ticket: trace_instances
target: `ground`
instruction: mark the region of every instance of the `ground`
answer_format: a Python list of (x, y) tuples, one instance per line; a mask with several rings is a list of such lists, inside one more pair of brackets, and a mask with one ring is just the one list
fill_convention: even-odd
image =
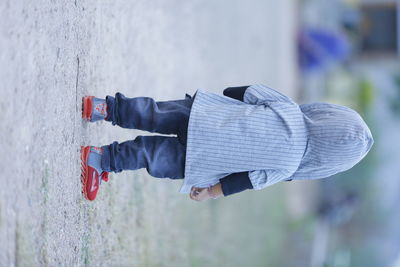
[[(296, 19), (295, 6), (291, 0), (275, 1), (220, 0), (212, 1), (145, 0), (127, 1), (39, 1), (5, 0), (0, 2), (0, 51), (1, 107), (0, 166), (2, 171), (0, 193), (0, 263), (4, 266), (93, 266), (97, 265), (130, 266), (242, 266), (250, 261), (254, 267), (277, 261), (274, 252), (283, 246), (279, 233), (280, 222), (287, 212), (282, 186), (278, 185), (266, 192), (247, 192), (227, 198), (198, 204), (178, 192), (182, 182), (151, 178), (144, 170), (111, 175), (110, 182), (102, 184), (96, 202), (85, 201), (81, 195), (79, 151), (81, 145), (100, 145), (132, 139), (137, 135), (150, 133), (118, 128), (106, 123), (89, 124), (81, 120), (81, 97), (88, 94), (102, 97), (119, 91), (129, 96), (148, 96), (160, 100), (180, 99), (200, 88), (219, 93), (228, 86), (264, 83), (296, 98), (296, 80), (294, 43)], [(276, 223), (278, 228), (268, 227), (271, 222)], [(257, 207), (249, 211), (248, 206)]]

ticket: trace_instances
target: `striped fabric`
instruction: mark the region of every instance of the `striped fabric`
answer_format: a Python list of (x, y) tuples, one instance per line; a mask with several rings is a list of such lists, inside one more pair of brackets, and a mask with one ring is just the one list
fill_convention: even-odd
[(184, 182), (181, 188), (180, 193), (189, 193), (192, 186), (205, 187), (218, 183), (220, 179), (232, 173), (249, 171), (249, 177), (254, 189), (261, 189), (285, 179), (303, 179), (322, 178), (347, 169), (359, 161), (369, 150), (373, 142), (371, 135), (368, 128), (357, 113), (347, 108), (335, 105), (319, 103), (299, 106), (288, 97), (272, 89), (262, 85), (253, 85), (246, 89), (243, 102), (238, 100), (208, 92), (198, 89), (193, 103), (189, 119)]
[(280, 93), (262, 85), (255, 85), (245, 89), (244, 102), (224, 96), (204, 91), (198, 89), (192, 106), (189, 120), (184, 183), (181, 189), (180, 193), (189, 193), (192, 186), (204, 187), (218, 183), (219, 179), (236, 172), (250, 171), (249, 176), (254, 189), (260, 189), (289, 177), (297, 170), (305, 150), (307, 139), (307, 134), (302, 112), (297, 104)]
[(349, 169), (359, 162), (370, 150), (374, 142), (372, 135), (368, 127), (358, 113), (351, 109), (343, 106), (325, 103), (315, 103), (311, 104), (299, 105), (304, 115), (308, 131), (308, 142), (306, 152), (298, 169), (291, 178), (299, 180), (304, 179), (317, 179), (324, 178)]

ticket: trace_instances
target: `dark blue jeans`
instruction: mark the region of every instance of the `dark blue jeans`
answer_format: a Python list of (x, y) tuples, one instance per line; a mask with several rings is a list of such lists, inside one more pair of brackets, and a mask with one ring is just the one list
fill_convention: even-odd
[(138, 136), (133, 140), (128, 141), (121, 143), (115, 142), (109, 145), (103, 147), (103, 153), (101, 165), (104, 171), (115, 172), (120, 172), (124, 170), (133, 170), (145, 168), (151, 176), (160, 178), (183, 179), (184, 173), (186, 150), (187, 132), (190, 110), (195, 96), (191, 97), (187, 93), (184, 100), (162, 101), (157, 102), (151, 98), (145, 97), (128, 98), (118, 92), (115, 97), (109, 96), (106, 97), (107, 107), (108, 114), (106, 120), (111, 121), (113, 125), (117, 125), (124, 128), (136, 129), (163, 134), (176, 134), (178, 137), (164, 136)]

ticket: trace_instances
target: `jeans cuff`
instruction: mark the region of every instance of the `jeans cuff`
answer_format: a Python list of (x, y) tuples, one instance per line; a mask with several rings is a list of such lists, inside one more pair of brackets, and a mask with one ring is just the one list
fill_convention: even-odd
[(110, 165), (110, 146), (108, 145), (100, 147), (102, 148), (101, 166), (101, 168), (105, 171), (110, 172), (112, 171)]
[(107, 117), (104, 119), (107, 121), (111, 121), (114, 126), (116, 124), (115, 115), (115, 98), (111, 96), (106, 96), (107, 112)]

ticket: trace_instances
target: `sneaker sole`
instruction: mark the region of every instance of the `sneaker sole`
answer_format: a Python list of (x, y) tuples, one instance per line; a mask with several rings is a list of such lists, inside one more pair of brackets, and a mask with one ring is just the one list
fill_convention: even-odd
[(92, 107), (92, 102), (93, 96), (86, 96), (82, 98), (82, 118), (88, 121), (92, 120), (91, 119)]
[(86, 163), (87, 162), (90, 150), (90, 146), (84, 147), (85, 146), (81, 146), (80, 158), (81, 160), (81, 177), (82, 189), (82, 193), (87, 200), (90, 200), (87, 195), (86, 187), (87, 183), (87, 179), (84, 177), (87, 177), (88, 169), (88, 167)]

